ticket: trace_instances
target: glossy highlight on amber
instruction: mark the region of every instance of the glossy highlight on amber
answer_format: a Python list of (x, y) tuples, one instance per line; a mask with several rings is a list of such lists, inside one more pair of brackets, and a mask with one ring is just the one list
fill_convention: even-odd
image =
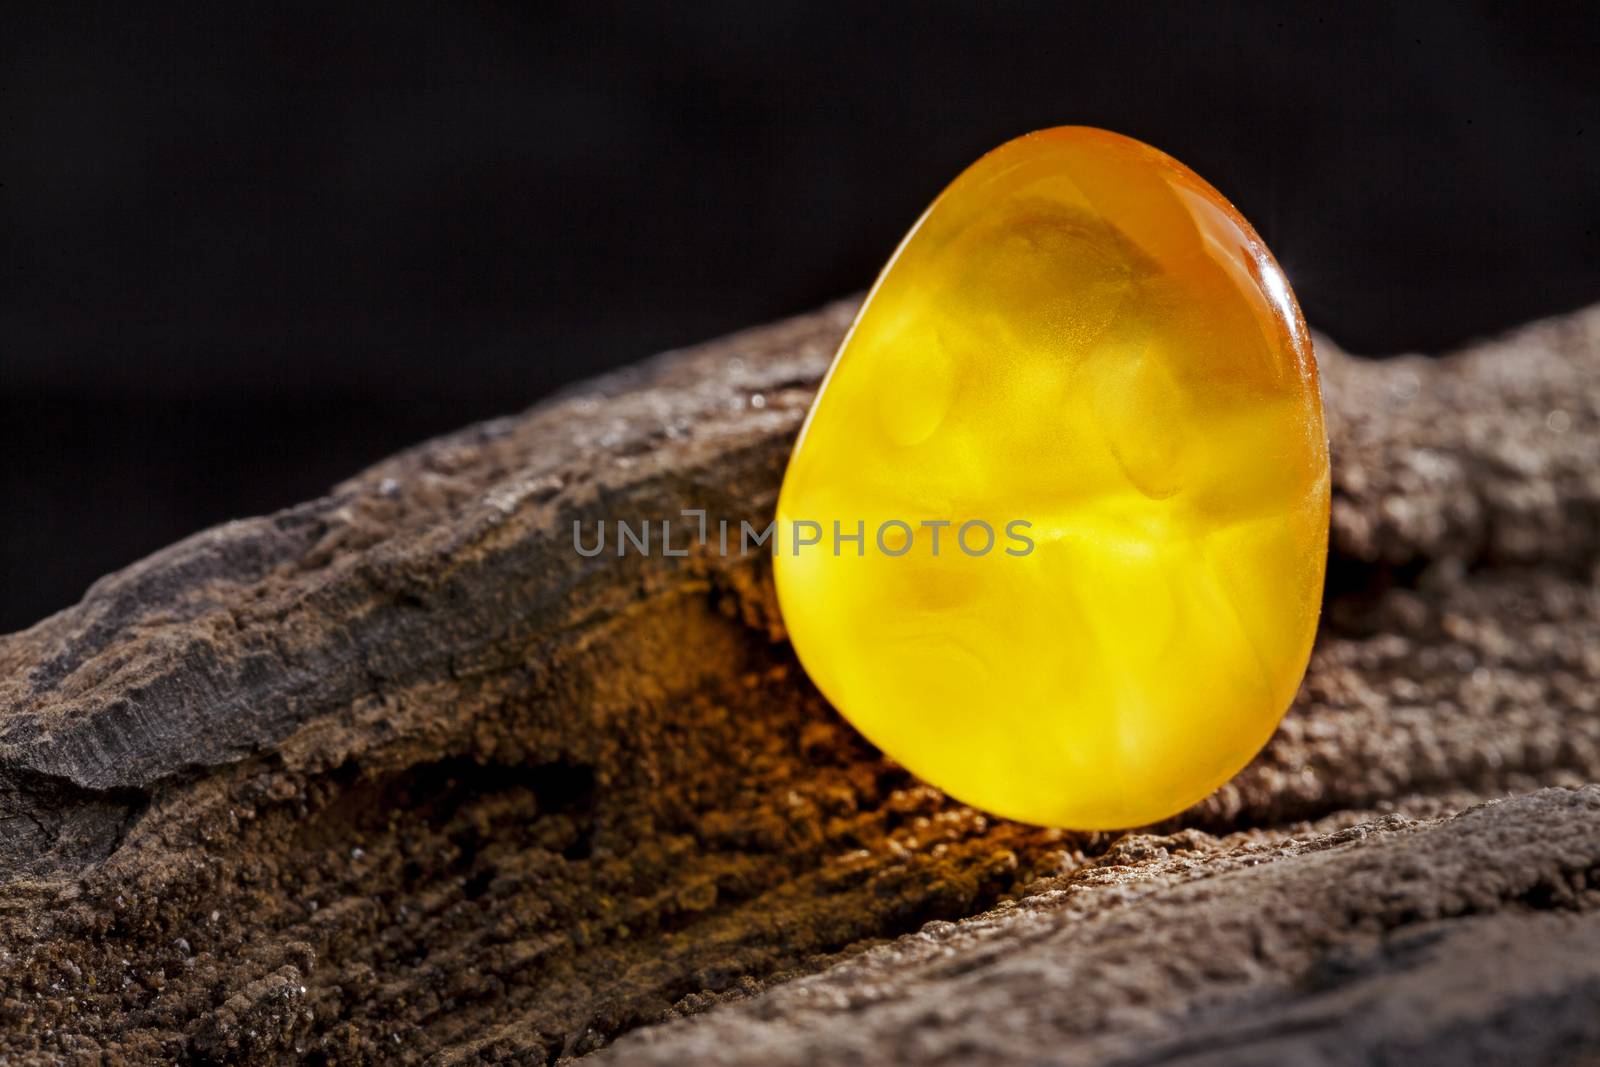
[[(1176, 813), (1222, 785), (1266, 743), (1299, 687), (1315, 632), (1326, 560), (1330, 474), (1316, 368), (1305, 325), (1284, 276), (1254, 230), (1215, 189), (1174, 159), (1140, 142), (1101, 130), (1065, 126), (1019, 137), (978, 160), (933, 203), (885, 268), (839, 352), (795, 447), (780, 495), (774, 567), (782, 614), (798, 656), (821, 691), (869, 739), (920, 777), (970, 805), (1023, 821), (1084, 829), (1138, 826)], [(953, 543), (955, 529), (979, 518), (998, 536), (993, 551), (971, 556)], [(797, 547), (796, 524), (815, 522), (825, 532), (818, 545)], [(1004, 536), (1014, 520), (1026, 520), (1031, 552)], [(833, 541), (834, 521), (846, 535), (864, 527), (865, 543)]]

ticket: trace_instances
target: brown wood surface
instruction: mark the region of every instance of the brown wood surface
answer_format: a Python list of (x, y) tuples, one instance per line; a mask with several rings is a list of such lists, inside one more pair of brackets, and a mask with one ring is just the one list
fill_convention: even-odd
[(575, 554), (572, 521), (678, 518), (683, 507), (766, 526), (791, 440), (851, 310), (844, 304), (599, 379), (529, 411), (417, 447), (294, 509), (209, 530), (97, 583), (79, 605), (0, 641), (0, 1063), (548, 1062), (593, 1051), (617, 1063), (891, 1063), (1584, 1062), (1600, 1041), (1600, 788), (1600, 549), (1600, 310), (1581, 312), (1441, 360), (1356, 361), (1320, 345), (1336, 476), (1330, 582), (1322, 634), (1298, 702), (1268, 749), (1229, 786), (1169, 824), (1129, 836), (1040, 830), (986, 818), (921, 786), (855, 736), (808, 686), (783, 639), (763, 557)]

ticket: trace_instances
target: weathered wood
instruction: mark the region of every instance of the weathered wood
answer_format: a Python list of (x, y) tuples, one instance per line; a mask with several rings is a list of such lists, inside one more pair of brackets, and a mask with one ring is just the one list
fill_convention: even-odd
[(962, 923), (939, 923), (729, 1010), (629, 1035), (598, 1059), (633, 1064), (974, 1064), (1403, 1064), (1567, 1063), (1577, 1049), (1600, 1047), (1600, 786), (1576, 790), (1545, 790), (1423, 825), (1395, 816), (1306, 840), (1226, 845), (1193, 833), (1130, 839), (1068, 876), (1032, 888), (1024, 900)]
[[(985, 934), (996, 959), (1040, 950), (999, 917), (971, 918), (1008, 899), (1055, 921), (1080, 952), (1114, 951), (1073, 909), (1054, 906), (1149, 839), (1060, 833), (989, 820), (920, 787), (840, 724), (793, 666), (761, 556), (579, 556), (570, 542), (572, 521), (676, 519), (685, 507), (765, 526), (792, 437), (850, 311), (843, 305), (602, 378), (518, 417), (485, 424), (392, 458), (308, 505), (204, 532), (97, 584), (79, 605), (0, 643), (0, 1060), (56, 1062), (105, 1054), (130, 1062), (392, 1062), (510, 1057), (542, 1062), (587, 1051), (630, 1029), (823, 966), (829, 957), (945, 919)], [(1306, 939), (1291, 962), (1245, 959), (1183, 894), (1219, 895), (1242, 915), (1368, 863), (1365, 847), (1333, 847), (1311, 868), (1305, 841), (1390, 812), (1433, 817), (1494, 796), (1599, 780), (1600, 312), (1584, 312), (1444, 360), (1361, 363), (1321, 347), (1336, 470), (1328, 618), (1300, 702), (1266, 752), (1235, 782), (1167, 827), (1187, 850), (1150, 865), (1151, 894), (1105, 906), (1201, 930), (1183, 958), (1261, 971), (1261, 988), (1193, 974), (1184, 996), (1209, 1004), (1275, 989), (1289, 1038), (1296, 1012), (1329, 1005), (1331, 1035), (1353, 999), (1316, 1001), (1294, 983), (1353, 952), (1366, 912), (1317, 911), (1335, 933)], [(1544, 887), (1477, 911), (1575, 910), (1571, 944), (1592, 944), (1596, 850), (1589, 794), (1553, 793), (1422, 828), (1379, 822), (1383, 861), (1363, 883), (1373, 909), (1415, 879), (1449, 889), (1441, 857), (1455, 847)], [(800, 1054), (911, 1057), (892, 1014), (842, 1023), (776, 989), (741, 1008), (634, 1038), (636, 1054), (669, 1057), (711, 1039), (726, 1062)], [(938, 1006), (965, 987), (895, 962), (899, 943), (871, 979), (928, 1006), (930, 1051), (1075, 1061), (1140, 1001), (1135, 980), (1097, 1023), (1064, 1000), (1033, 1043), (992, 1043), (979, 1017)], [(1169, 1020), (1148, 1031), (1168, 1044), (1115, 1046), (1160, 1060), (1225, 1055), (1243, 1024), (1219, 1009), (1187, 1045)], [(1427, 996), (1434, 978), (1373, 944), (1371, 996)], [(1520, 980), (1545, 976), (1551, 1013), (1574, 1010), (1593, 975), (1528, 958)], [(1491, 935), (1565, 942), (1548, 915)], [(1492, 984), (1473, 987), (1482, 1021), (1514, 1007)], [(1248, 843), (1261, 865), (1212, 878)], [(1560, 860), (1541, 852), (1533, 821), (1564, 842)]]

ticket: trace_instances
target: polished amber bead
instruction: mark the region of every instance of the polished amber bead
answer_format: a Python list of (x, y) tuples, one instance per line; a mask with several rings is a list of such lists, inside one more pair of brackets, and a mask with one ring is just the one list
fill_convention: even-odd
[(1065, 126), (1024, 136), (989, 153), (957, 178), (919, 220), (883, 272), (839, 351), (794, 450), (780, 496), (774, 566), (782, 613), (797, 654), (819, 689), (866, 737), (923, 779), (972, 805), (1018, 820), (1086, 829), (1140, 825), (1181, 811), (1238, 772), (1268, 739), (1293, 698), (1308, 659), (1319, 611), (1329, 520), (1329, 466), (1316, 368), (1304, 322), (1283, 274), (1249, 223), (1208, 183), (1160, 150), (1106, 131)]

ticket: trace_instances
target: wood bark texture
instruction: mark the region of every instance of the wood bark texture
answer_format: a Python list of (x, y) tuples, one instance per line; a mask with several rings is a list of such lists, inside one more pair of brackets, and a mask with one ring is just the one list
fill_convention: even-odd
[[(1170, 823), (1125, 836), (1044, 830), (987, 818), (924, 787), (857, 737), (809, 686), (784, 640), (764, 554), (717, 553), (716, 520), (767, 526), (791, 442), (854, 306), (844, 304), (609, 375), (530, 410), (413, 448), (301, 506), (205, 531), (95, 584), (80, 604), (0, 641), (0, 1064), (555, 1062), (587, 1055), (615, 1064), (1578, 1063), (1600, 1055), (1600, 480), (1600, 309), (1578, 312), (1444, 358), (1360, 362), (1320, 343), (1336, 482), (1329, 583), (1322, 632), (1298, 702), (1267, 749), (1232, 784)], [(575, 552), (573, 522), (673, 520), (675, 548), (697, 521), (682, 510), (704, 510), (713, 542), (681, 556)]]

